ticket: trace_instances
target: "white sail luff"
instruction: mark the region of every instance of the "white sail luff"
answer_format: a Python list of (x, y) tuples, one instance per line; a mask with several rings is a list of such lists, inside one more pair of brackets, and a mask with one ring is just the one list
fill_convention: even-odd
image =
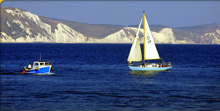
[(139, 33), (141, 26), (142, 22), (142, 18), (141, 20), (138, 27), (136, 34), (136, 37), (139, 37)]
[(141, 26), (142, 20), (142, 18), (139, 25), (136, 35), (136, 36), (133, 43), (131, 48), (130, 51), (127, 61), (130, 63), (133, 61), (142, 61), (142, 54), (140, 45), (139, 36), (139, 31)]
[(144, 38), (144, 47), (145, 45), (144, 50), (144, 60), (160, 59), (160, 57), (158, 53), (157, 49), (155, 45), (154, 40), (149, 27), (148, 23), (145, 16), (144, 18), (143, 16), (145, 24), (144, 25), (144, 29), (145, 33)]

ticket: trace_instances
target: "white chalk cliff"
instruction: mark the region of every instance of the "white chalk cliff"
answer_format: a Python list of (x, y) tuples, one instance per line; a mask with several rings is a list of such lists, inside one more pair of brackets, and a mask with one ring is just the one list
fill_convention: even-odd
[[(92, 25), (80, 23), (73, 23), (76, 25), (70, 25), (66, 22), (59, 20), (51, 19), (43, 17), (39, 17), (39, 16), (23, 10), (15, 8), (10, 8), (2, 7), (1, 10), (3, 16), (1, 16), (1, 34), (0, 39), (1, 43), (32, 43), (36, 42), (53, 43), (132, 43), (135, 34), (138, 28), (132, 27), (115, 26), (97, 25)], [(171, 44), (220, 44), (220, 25), (216, 24), (213, 24), (208, 27), (213, 27), (208, 32), (195, 30), (191, 29), (175, 29), (167, 27), (156, 31), (152, 30), (152, 34), (154, 38), (156, 43)], [(87, 27), (92, 28), (85, 32), (85, 30)], [(142, 34), (140, 34), (140, 41), (142, 41)], [(80, 27), (80, 24), (84, 25), (84, 27)]]

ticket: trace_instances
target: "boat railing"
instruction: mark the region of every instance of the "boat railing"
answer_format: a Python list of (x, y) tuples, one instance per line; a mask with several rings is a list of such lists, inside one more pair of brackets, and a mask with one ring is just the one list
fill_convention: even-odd
[[(172, 67), (172, 63), (170, 62), (166, 62), (162, 63), (145, 63), (145, 65), (154, 65), (156, 68), (156, 66), (161, 67)], [(140, 62), (132, 62), (134, 63), (130, 63), (129, 66), (140, 66), (144, 64)]]

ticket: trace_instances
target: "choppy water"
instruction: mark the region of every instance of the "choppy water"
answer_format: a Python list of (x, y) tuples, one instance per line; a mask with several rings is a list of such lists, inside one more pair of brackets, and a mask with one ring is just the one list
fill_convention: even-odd
[[(127, 65), (127, 58), (131, 45), (132, 44), (1, 44), (1, 110), (74, 110), (168, 110), (220, 110), (220, 45), (157, 45), (157, 47), (161, 57), (167, 62), (173, 62), (173, 67), (170, 71), (155, 73), (137, 73), (130, 71)], [(53, 61), (53, 66), (55, 75), (37, 76), (19, 74), (24, 66), (31, 62), (39, 59), (40, 52), (42, 55), (42, 60), (49, 61)]]

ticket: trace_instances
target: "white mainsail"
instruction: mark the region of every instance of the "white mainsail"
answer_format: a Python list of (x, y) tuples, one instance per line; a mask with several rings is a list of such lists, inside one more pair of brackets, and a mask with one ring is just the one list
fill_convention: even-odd
[(144, 27), (144, 60), (149, 60), (160, 59), (160, 57), (158, 53), (157, 49), (155, 45), (154, 40), (152, 35), (147, 21), (145, 16), (145, 12), (143, 15)]
[(139, 31), (141, 26), (142, 20), (141, 18), (140, 24), (139, 24), (135, 39), (134, 40), (134, 41), (130, 50), (130, 51), (127, 61), (130, 63), (133, 61), (139, 62), (137, 61), (142, 61), (142, 54), (140, 45), (139, 36)]

